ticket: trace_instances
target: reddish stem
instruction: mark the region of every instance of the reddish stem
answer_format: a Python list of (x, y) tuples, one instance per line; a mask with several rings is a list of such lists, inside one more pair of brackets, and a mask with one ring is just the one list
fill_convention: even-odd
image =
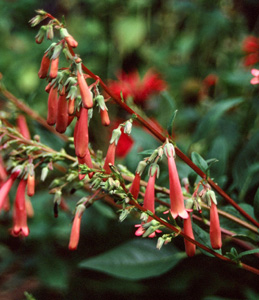
[[(200, 176), (210, 184), (212, 188), (228, 202), (233, 206), (246, 218), (252, 223), (259, 228), (259, 223), (255, 220), (244, 210), (230, 197), (213, 181), (209, 177), (208, 180), (206, 174), (189, 159), (178, 147), (175, 147), (175, 151), (178, 157), (179, 157), (188, 165)], [(102, 79), (90, 71), (87, 67), (82, 64), (82, 69), (95, 80), (98, 80), (103, 90), (113, 98), (115, 102), (119, 105), (126, 111), (130, 114), (134, 114), (137, 118), (140, 123), (145, 127), (159, 140), (163, 143), (166, 141), (166, 137), (161, 134), (144, 119), (133, 110), (124, 102), (111, 91), (108, 87), (102, 80)], [(68, 45), (70, 51), (73, 56), (75, 56), (73, 49)]]

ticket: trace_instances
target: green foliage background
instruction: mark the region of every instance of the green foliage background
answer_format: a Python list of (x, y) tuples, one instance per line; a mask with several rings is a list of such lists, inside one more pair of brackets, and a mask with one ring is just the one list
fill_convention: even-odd
[[(221, 1), (191, 0), (178, 1), (166, 0), (130, 0), (40, 1), (36, 0), (8, 1), (0, 0), (0, 69), (5, 87), (46, 118), (47, 100), (44, 82), (38, 79), (37, 74), (42, 55), (49, 44), (45, 41), (40, 45), (35, 44), (36, 29), (29, 26), (28, 22), (34, 15), (34, 9), (42, 8), (60, 19), (64, 14), (69, 31), (79, 43), (77, 50), (88, 68), (105, 80), (115, 78), (118, 70), (130, 71), (138, 69), (142, 77), (150, 67), (161, 73), (168, 84), (168, 91), (150, 99), (146, 105), (147, 116), (154, 117), (166, 128), (174, 110), (178, 109), (173, 132), (178, 146), (189, 156), (194, 150), (207, 159), (215, 158), (219, 161), (210, 168), (211, 177), (247, 211), (258, 218), (259, 199), (258, 195), (259, 171), (258, 149), (259, 145), (259, 111), (258, 88), (250, 85), (250, 70), (243, 66), (242, 42), (247, 35), (258, 33), (258, 17), (259, 5), (257, 0), (225, 0)], [(84, 214), (79, 250), (70, 253), (67, 249), (72, 216), (61, 212), (58, 220), (52, 217), (52, 196), (47, 193), (47, 185), (40, 188), (32, 199), (36, 217), (28, 222), (31, 233), (25, 241), (11, 237), (6, 229), (11, 227), (11, 214), (1, 214), (0, 245), (1, 299), (25, 299), (23, 292), (28, 291), (37, 299), (137, 299), (158, 299), (162, 298), (218, 300), (229, 299), (258, 299), (259, 288), (256, 276), (204, 255), (198, 255), (190, 259), (183, 257), (183, 240), (178, 238), (159, 252), (155, 248), (155, 242), (135, 239), (134, 228), (137, 218), (129, 218), (120, 224), (115, 210), (103, 203), (97, 203)], [(132, 135), (135, 141), (134, 147), (124, 161), (132, 172), (140, 158), (137, 152), (154, 148), (159, 144), (140, 128), (134, 128)], [(200, 102), (198, 94), (204, 78), (211, 73), (217, 75), (219, 79), (215, 89), (206, 100)], [(63, 147), (64, 143), (56, 139), (33, 121), (29, 119), (29, 125), (33, 134), (40, 134), (42, 140), (56, 149)], [(108, 133), (98, 125), (92, 127), (92, 139), (95, 147), (104, 149)], [(254, 243), (258, 237), (222, 218), (221, 226), (245, 235)], [(188, 176), (191, 170), (178, 160), (180, 178)], [(243, 260), (259, 268), (258, 256), (249, 256)], [(72, 209), (81, 194), (66, 195)], [(236, 212), (219, 198), (222, 209), (234, 213)], [(158, 183), (168, 185), (166, 176), (162, 172)], [(207, 239), (206, 232), (199, 231), (196, 238)], [(223, 251), (227, 251), (234, 245), (226, 240)], [(1, 99), (1, 107), (9, 111), (10, 106)], [(114, 117), (120, 113), (116, 107), (111, 107)], [(256, 200), (256, 211), (251, 207)], [(119, 258), (113, 265), (112, 258)], [(167, 168), (165, 162), (161, 170)]]

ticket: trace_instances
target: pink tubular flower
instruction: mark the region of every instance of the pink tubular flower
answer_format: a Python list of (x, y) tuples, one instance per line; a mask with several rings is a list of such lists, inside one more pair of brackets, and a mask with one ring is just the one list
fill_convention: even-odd
[(257, 69), (252, 69), (251, 72), (252, 75), (255, 76), (255, 77), (250, 80), (250, 83), (254, 85), (257, 84), (259, 84), (259, 70)]
[(167, 156), (168, 160), (169, 178), (170, 194), (170, 198), (171, 206), (170, 211), (174, 219), (179, 215), (181, 218), (186, 219), (188, 218), (188, 214), (184, 206), (184, 201), (179, 178), (175, 162), (174, 155), (174, 147), (171, 143), (167, 143), (164, 148), (165, 155)]
[(108, 126), (110, 125), (110, 121), (108, 111), (106, 109), (102, 110), (104, 109), (100, 109), (100, 113), (102, 125), (104, 126)]
[(115, 156), (116, 146), (115, 141), (111, 143), (110, 143), (108, 148), (104, 164), (103, 168), (107, 174), (110, 174), (111, 172), (111, 168), (110, 170), (109, 164), (114, 165), (115, 163)]
[(23, 179), (22, 179), (19, 184), (17, 189), (15, 201), (14, 212), (13, 217), (14, 225), (11, 231), (12, 235), (15, 236), (20, 236), (18, 235), (24, 236), (28, 236), (29, 234), (29, 229), (27, 225), (27, 216), (26, 207), (25, 196), (25, 192), (27, 181)]
[(26, 118), (22, 115), (19, 115), (17, 119), (17, 124), (19, 131), (24, 138), (28, 139), (32, 138), (30, 136), (30, 133), (26, 122)]
[(80, 231), (81, 219), (85, 208), (86, 207), (82, 204), (77, 207), (76, 213), (74, 218), (70, 236), (69, 247), (68, 245), (69, 250), (76, 250), (79, 242), (80, 235)]
[(128, 74), (122, 72), (117, 76), (120, 81), (111, 81), (109, 87), (115, 95), (120, 98), (122, 93), (123, 97), (125, 100), (129, 97), (132, 97), (135, 103), (139, 104), (143, 104), (151, 95), (162, 91), (162, 90), (166, 89), (166, 84), (159, 76), (155, 71), (149, 70), (144, 76), (143, 80), (141, 80), (137, 71), (132, 72)]
[[(149, 173), (149, 178), (145, 193), (143, 207), (153, 213), (155, 213), (155, 179), (159, 171), (159, 168), (157, 164), (153, 164), (150, 168)], [(143, 221), (141, 225), (135, 225), (135, 227), (139, 227), (135, 233), (136, 236), (141, 236), (144, 234), (145, 230), (143, 227)], [(152, 233), (147, 237), (152, 238), (156, 236), (156, 232), (161, 232), (160, 230), (156, 230), (156, 231)], [(147, 222), (147, 223), (152, 221), (154, 219), (150, 216), (149, 215)]]
[(220, 227), (219, 218), (216, 204), (211, 199), (210, 216), (210, 237), (211, 245), (213, 249), (220, 249), (222, 246), (221, 230)]
[(15, 180), (19, 175), (21, 171), (20, 170), (16, 170), (18, 171), (13, 172), (9, 178), (3, 184), (0, 189), (0, 211), (3, 208), (7, 199), (8, 194)]
[(149, 173), (149, 178), (146, 189), (144, 199), (143, 207), (153, 213), (155, 212), (155, 179), (157, 175), (158, 171), (158, 165), (154, 164), (152, 165), (151, 165)]
[[(186, 219), (184, 219), (184, 234), (185, 234), (189, 237), (193, 239), (194, 239), (194, 236), (192, 226), (192, 222), (190, 213), (189, 212), (189, 217)], [(191, 257), (195, 255), (196, 247), (196, 245), (185, 239), (184, 238), (185, 249), (187, 256)]]

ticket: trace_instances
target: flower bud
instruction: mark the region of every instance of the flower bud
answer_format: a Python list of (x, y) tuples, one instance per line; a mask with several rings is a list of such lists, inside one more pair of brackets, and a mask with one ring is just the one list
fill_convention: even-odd
[(129, 135), (130, 135), (132, 128), (132, 120), (128, 120), (125, 124), (124, 129), (124, 133), (128, 134)]

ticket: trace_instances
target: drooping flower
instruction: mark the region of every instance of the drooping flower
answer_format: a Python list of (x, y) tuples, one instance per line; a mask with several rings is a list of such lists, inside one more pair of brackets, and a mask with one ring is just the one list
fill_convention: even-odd
[(17, 123), (18, 129), (22, 136), (26, 138), (26, 139), (30, 139), (31, 138), (29, 130), (27, 124), (26, 119), (23, 115), (19, 115), (17, 119)]
[(79, 242), (80, 235), (80, 231), (81, 219), (85, 208), (86, 207), (82, 204), (77, 207), (71, 231), (70, 239), (68, 248), (70, 249), (68, 250), (76, 250)]
[[(183, 232), (189, 237), (193, 239), (194, 239), (194, 235), (193, 233), (191, 216), (189, 212), (188, 211), (189, 216), (186, 220), (185, 218), (183, 224), (184, 227)], [(187, 256), (191, 257), (195, 255), (196, 247), (196, 245), (185, 239), (184, 238), (185, 249)]]
[[(152, 164), (150, 167), (149, 173), (149, 177), (144, 197), (143, 207), (149, 211), (150, 211), (155, 214), (155, 181), (156, 177), (159, 172), (159, 166), (156, 164)], [(136, 236), (140, 236), (144, 234), (145, 230), (143, 227), (144, 222), (143, 221), (141, 225), (135, 225), (135, 227), (139, 227), (135, 233)], [(155, 237), (156, 233), (156, 230), (149, 235), (149, 239)], [(149, 216), (146, 223), (148, 223), (152, 221), (154, 219), (150, 216)]]
[(250, 83), (254, 85), (257, 84), (259, 84), (259, 70), (257, 69), (252, 69), (251, 72), (252, 75), (255, 76), (255, 77), (250, 80)]
[(56, 131), (60, 133), (64, 133), (65, 132), (68, 125), (68, 103), (66, 98), (66, 94), (64, 95), (60, 95), (58, 99), (57, 110), (56, 129)]
[(109, 174), (111, 173), (110, 164), (113, 165), (115, 164), (115, 159), (116, 147), (119, 139), (121, 135), (121, 127), (119, 126), (118, 128), (113, 130), (112, 136), (110, 142), (107, 152), (103, 168), (105, 171), (105, 173)]
[(42, 79), (47, 77), (49, 68), (51, 62), (49, 57), (48, 54), (49, 53), (45, 53), (42, 59), (40, 68), (38, 74), (39, 78), (41, 78)]
[(220, 249), (222, 246), (221, 230), (220, 227), (219, 218), (216, 204), (214, 203), (213, 199), (211, 199), (210, 214), (210, 237), (211, 245), (213, 249)]
[(68, 44), (70, 46), (73, 48), (76, 48), (78, 46), (78, 42), (68, 33), (67, 29), (63, 28), (61, 28), (60, 31), (61, 38), (64, 38), (65, 40)]
[(49, 77), (53, 79), (54, 78), (56, 78), (58, 73), (59, 57), (55, 57), (57, 58), (51, 60), (50, 68)]
[(129, 190), (129, 192), (133, 195), (134, 199), (137, 199), (138, 197), (140, 187), (140, 183), (141, 177), (139, 173), (137, 172), (136, 171), (134, 179), (131, 186)]
[(2, 185), (0, 189), (0, 211), (3, 208), (7, 199), (8, 194), (15, 180), (19, 175), (21, 171), (22, 170), (15, 170), (11, 175)]
[(146, 100), (152, 95), (162, 91), (166, 89), (166, 84), (155, 71), (149, 70), (145, 75), (143, 79), (141, 80), (137, 71), (132, 72), (128, 74), (122, 71), (118, 76), (119, 81), (110, 81), (109, 87), (116, 96), (120, 98), (122, 94), (125, 101), (128, 97), (132, 97), (134, 102), (138, 104), (142, 104), (143, 105)]
[(13, 216), (13, 220), (14, 224), (12, 229), (11, 232), (13, 236), (28, 236), (29, 234), (29, 229), (27, 225), (27, 216), (26, 207), (25, 196), (25, 192), (27, 181), (23, 179), (19, 183), (16, 194), (15, 201)]
[(82, 68), (81, 61), (78, 61), (77, 66), (77, 79), (81, 97), (82, 101), (84, 107), (88, 109), (93, 107), (93, 99), (92, 94), (88, 86), (83, 73), (82, 70)]
[(27, 195), (31, 197), (35, 194), (35, 179), (34, 170), (33, 172), (29, 172), (28, 174), (27, 181)]
[(181, 218), (186, 219), (188, 218), (188, 214), (184, 206), (184, 201), (179, 178), (175, 162), (174, 156), (175, 150), (174, 152), (174, 147), (171, 143), (167, 143), (164, 148), (165, 155), (167, 156), (168, 160), (169, 179), (170, 193), (170, 200), (171, 206), (170, 211), (174, 219), (179, 215)]
[(56, 124), (58, 107), (58, 87), (56, 87), (52, 86), (50, 89), (48, 99), (48, 106), (47, 121), (48, 125), (52, 126)]
[(80, 111), (80, 114), (77, 122), (75, 126), (75, 132), (74, 141), (76, 156), (82, 158), (85, 156), (88, 149), (89, 136), (88, 135), (88, 109), (82, 107)]

